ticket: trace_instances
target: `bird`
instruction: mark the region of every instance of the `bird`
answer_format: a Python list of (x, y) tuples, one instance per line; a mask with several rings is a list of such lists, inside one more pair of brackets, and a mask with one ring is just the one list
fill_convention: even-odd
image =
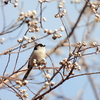
[(45, 45), (41, 43), (40, 43), (36, 45), (35, 45), (34, 49), (29, 59), (28, 65), (28, 69), (23, 78), (23, 81), (26, 80), (29, 74), (34, 66), (33, 64), (34, 58), (36, 61), (36, 63), (38, 66), (41, 65), (42, 58), (43, 60), (46, 56), (46, 52)]

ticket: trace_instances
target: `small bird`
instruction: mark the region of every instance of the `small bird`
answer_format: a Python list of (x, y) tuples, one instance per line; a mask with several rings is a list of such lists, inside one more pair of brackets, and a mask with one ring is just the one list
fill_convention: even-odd
[(23, 78), (23, 81), (26, 80), (30, 72), (34, 66), (33, 65), (33, 60), (36, 59), (36, 63), (37, 65), (41, 65), (41, 63), (42, 59), (46, 57), (46, 54), (45, 45), (41, 43), (39, 44), (37, 44), (34, 49), (29, 59), (28, 68), (27, 72), (26, 73)]

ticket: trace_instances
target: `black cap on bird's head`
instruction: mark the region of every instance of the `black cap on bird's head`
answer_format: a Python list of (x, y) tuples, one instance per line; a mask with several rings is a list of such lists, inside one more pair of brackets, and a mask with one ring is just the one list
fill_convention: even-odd
[(40, 43), (36, 45), (34, 49), (35, 50), (37, 50), (38, 47), (45, 47), (45, 45), (41, 43)]

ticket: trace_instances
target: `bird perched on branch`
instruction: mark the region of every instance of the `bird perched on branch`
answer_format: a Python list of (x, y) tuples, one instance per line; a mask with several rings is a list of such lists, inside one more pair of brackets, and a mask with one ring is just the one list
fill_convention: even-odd
[(29, 59), (28, 68), (28, 69), (23, 78), (23, 81), (26, 80), (30, 72), (34, 66), (34, 61), (36, 61), (37, 66), (41, 65), (43, 63), (41, 62), (42, 60), (43, 59), (47, 56), (46, 55), (45, 45), (41, 43), (39, 44), (38, 44), (35, 46), (33, 51)]

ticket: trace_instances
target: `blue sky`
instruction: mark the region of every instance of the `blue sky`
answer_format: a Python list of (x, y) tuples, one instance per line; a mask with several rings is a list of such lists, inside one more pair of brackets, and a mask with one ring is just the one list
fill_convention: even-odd
[[(79, 77), (71, 79), (68, 80), (59, 87), (58, 88), (54, 90), (57, 94), (62, 95), (63, 95), (68, 98), (70, 98), (73, 100), (77, 100), (77, 96), (79, 91), (84, 90), (83, 99), (84, 100), (96, 100), (94, 96), (94, 94), (87, 76), (81, 76), (83, 77)], [(20, 10), (24, 12), (35, 10), (37, 10), (37, 15), (39, 15), (39, 8), (37, 0), (21, 0), (18, 2), (19, 6), (19, 7), (14, 8), (13, 6), (14, 5), (9, 3), (8, 5), (4, 6), (5, 17), (6, 19), (6, 24), (7, 26), (15, 22), (16, 22), (20, 12)], [(43, 7), (46, 7), (43, 12), (43, 18), (44, 16), (47, 20), (47, 22), (43, 22), (43, 26), (44, 28), (53, 30), (55, 29), (59, 29), (62, 24), (59, 18), (54, 19), (54, 14), (56, 14), (58, 10), (57, 9), (57, 3), (58, 2), (54, 1), (50, 3), (45, 3), (44, 2)], [(5, 40), (4, 44), (0, 44), (0, 53), (12, 46), (17, 44), (17, 40), (18, 38), (22, 38), (27, 29), (27, 28), (26, 24), (19, 29), (9, 34), (5, 35), (1, 35), (0, 38), (4, 37), (5, 39)], [(84, 4), (84, 1), (82, 0), (82, 3), (78, 5), (78, 4), (75, 5), (70, 3), (70, 0), (67, 0), (65, 4), (69, 17), (73, 23), (74, 24), (77, 19), (77, 18), (79, 14), (77, 10), (76, 12), (76, 9), (80, 9), (81, 10)], [(50, 51), (52, 48), (53, 47), (57, 45), (59, 41), (63, 40), (66, 36), (66, 33), (64, 32), (59, 32), (64, 36), (60, 39), (54, 40), (52, 40), (51, 36), (48, 37), (37, 42), (41, 42), (45, 44), (46, 44), (47, 51)], [(1, 100), (18, 100), (18, 99), (15, 95), (15, 94), (5, 89), (1, 89), (0, 94), (0, 96)], [(19, 59), (17, 65), (17, 69), (21, 67), (29, 57), (33, 49), (33, 48), (24, 52), (20, 53)], [(58, 56), (54, 54), (51, 55), (51, 57), (57, 66), (59, 62), (59, 61), (65, 57), (68, 57), (68, 48), (62, 48), (61, 47), (63, 56)], [(82, 28), (78, 28), (74, 31), (77, 35), (77, 41), (82, 41), (82, 35), (83, 37), (86, 29), (83, 26)], [(4, 70), (6, 63), (8, 59), (8, 55), (2, 55), (4, 56), (0, 56), (1, 68), (0, 75), (3, 75), (2, 70)], [(8, 67), (7, 72), (10, 73), (13, 71), (13, 67), (15, 63), (16, 57), (16, 53), (11, 55), (11, 60)], [(96, 40), (100, 38), (99, 31), (99, 29), (100, 23), (98, 23), (96, 28), (93, 32), (92, 36), (90, 36), (90, 39)], [(43, 30), (42, 29), (40, 33), (30, 33), (29, 32), (28, 37), (35, 36), (38, 38), (44, 36)], [(2, 31), (3, 25), (3, 23), (2, 12), (0, 8), (0, 17), (1, 23), (0, 32)], [(66, 20), (66, 24), (68, 31), (69, 33), (71, 29), (71, 28)], [(51, 66), (51, 63), (49, 59), (47, 57), (47, 66)], [(81, 22), (79, 25), (84, 25), (87, 19), (86, 19), (82, 21)], [(76, 71), (74, 72), (78, 74), (80, 73), (84, 73), (84, 71)], [(54, 80), (55, 82), (59, 80), (60, 78), (58, 75), (57, 79)], [(98, 82), (100, 79), (98, 76), (95, 80)], [(29, 98), (33, 97), (32, 96), (32, 94), (30, 92)], [(91, 64), (90, 62), (91, 60), (86, 61)], [(35, 87), (31, 85), (28, 86), (31, 86), (33, 88)], [(74, 43), (74, 41), (71, 41), (71, 43)], [(52, 100), (54, 100), (54, 98), (49, 99)], [(91, 19), (95, 17), (94, 14), (93, 17)], [(96, 59), (96, 56), (93, 57)], [(89, 58), (91, 59), (91, 55)], [(31, 46), (31, 43), (30, 45), (27, 46)], [(94, 71), (92, 70), (91, 70), (92, 72)], [(40, 75), (39, 78), (41, 77)], [(96, 78), (96, 75), (95, 76)]]

